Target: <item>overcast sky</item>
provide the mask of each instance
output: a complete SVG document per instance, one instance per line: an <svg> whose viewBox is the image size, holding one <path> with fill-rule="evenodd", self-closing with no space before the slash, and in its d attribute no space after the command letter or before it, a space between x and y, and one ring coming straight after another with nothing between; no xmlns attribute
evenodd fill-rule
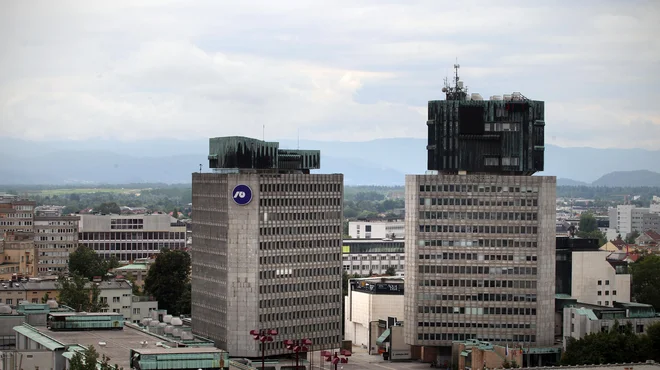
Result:
<svg viewBox="0 0 660 370"><path fill-rule="evenodd" d="M165 138L189 139L240 134L261 138L264 123L267 139L300 138L353 141L395 137L426 137L426 101L443 99L442 82L458 57L461 76L470 90L485 97L519 91L527 97L546 101L546 142L563 146L660 148L660 1L603 0L554 1L326 0L191 1L165 0L59 1L2 0L0 4L0 135L39 140L62 139L79 140L98 137L126 140Z"/></svg>

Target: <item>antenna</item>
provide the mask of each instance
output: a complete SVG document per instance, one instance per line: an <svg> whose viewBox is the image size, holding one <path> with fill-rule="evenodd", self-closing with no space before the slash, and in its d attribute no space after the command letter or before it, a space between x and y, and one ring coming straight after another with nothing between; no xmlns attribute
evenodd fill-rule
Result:
<svg viewBox="0 0 660 370"><path fill-rule="evenodd" d="M198 172L202 173L202 164L199 164L200 171Z"/></svg>
<svg viewBox="0 0 660 370"><path fill-rule="evenodd" d="M262 140L265 141L265 124L263 124L262 129Z"/></svg>
<svg viewBox="0 0 660 370"><path fill-rule="evenodd" d="M298 151L300 148L300 129L298 128L297 146Z"/></svg>

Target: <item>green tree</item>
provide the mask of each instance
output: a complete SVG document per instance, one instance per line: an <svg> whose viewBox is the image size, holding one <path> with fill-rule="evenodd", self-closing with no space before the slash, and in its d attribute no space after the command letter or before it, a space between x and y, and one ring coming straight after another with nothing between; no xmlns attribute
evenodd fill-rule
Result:
<svg viewBox="0 0 660 370"><path fill-rule="evenodd" d="M191 283L187 283L184 291L182 295L179 299L177 303L177 309L180 315L191 315L191 305L192 307L191 298L191 287L192 287Z"/></svg>
<svg viewBox="0 0 660 370"><path fill-rule="evenodd" d="M396 270L393 266L389 266L391 267L388 267L385 273L390 276L396 276Z"/></svg>
<svg viewBox="0 0 660 370"><path fill-rule="evenodd" d="M172 212L172 217L177 218L178 218L178 214L179 212L177 208L175 207Z"/></svg>
<svg viewBox="0 0 660 370"><path fill-rule="evenodd" d="M74 252L69 255L69 259L68 268L70 273L80 275L89 279L90 280L98 276L105 280L108 270L119 266L117 259L113 255L109 260L104 260L93 250L84 245L80 245Z"/></svg>
<svg viewBox="0 0 660 370"><path fill-rule="evenodd" d="M579 232L589 233L598 230L597 221L594 215L590 212L585 212L580 215L579 228Z"/></svg>
<svg viewBox="0 0 660 370"><path fill-rule="evenodd" d="M636 230L627 235L625 239L625 242L628 244L635 244L636 240L640 235L640 233Z"/></svg>
<svg viewBox="0 0 660 370"><path fill-rule="evenodd" d="M649 304L653 306L656 311L660 311L660 256L656 255L648 255L639 259L631 265L632 290L632 294L636 302Z"/></svg>
<svg viewBox="0 0 660 370"><path fill-rule="evenodd" d="M70 307L78 311L93 312L99 312L103 309L108 307L106 303L101 302L99 297L100 290L97 284L89 284L88 280L82 276L75 274L67 278L65 275L60 275L56 284L59 291L59 303Z"/></svg>
<svg viewBox="0 0 660 370"><path fill-rule="evenodd" d="M566 351L564 353L561 361L563 365L607 364L614 363L635 363L645 361L649 350L649 338L645 335L638 336L634 332L631 324L620 326L617 320L615 321L613 327L608 331L593 333L587 335L583 338L578 340L572 338L568 340Z"/></svg>
<svg viewBox="0 0 660 370"><path fill-rule="evenodd" d="M647 331L646 334L649 340L649 358L657 362L660 362L660 322L657 322L647 327Z"/></svg>
<svg viewBox="0 0 660 370"><path fill-rule="evenodd" d="M191 263L190 255L184 251L163 249L157 256L155 261L150 268L147 276L145 280L144 291L155 297L162 309L166 309L171 315L180 315L184 302L187 289L190 282L189 276Z"/></svg>
<svg viewBox="0 0 660 370"><path fill-rule="evenodd" d="M104 202L106 203L101 203L98 207L94 207L94 211L99 213L106 214L121 214L121 209L117 203L115 202Z"/></svg>
<svg viewBox="0 0 660 370"><path fill-rule="evenodd" d="M73 356L70 361L70 370L96 370L97 366L97 362L99 357L98 353L93 346L89 346L88 348L81 352L76 352Z"/></svg>

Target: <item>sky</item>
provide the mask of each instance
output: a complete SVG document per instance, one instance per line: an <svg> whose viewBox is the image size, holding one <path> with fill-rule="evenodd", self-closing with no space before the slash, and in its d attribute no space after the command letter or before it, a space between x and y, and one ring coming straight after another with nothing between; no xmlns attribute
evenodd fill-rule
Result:
<svg viewBox="0 0 660 370"><path fill-rule="evenodd" d="M426 137L426 102L443 99L443 79L453 73L454 62L460 63L460 76L470 90L485 97L518 91L529 98L546 101L546 143L562 146L612 147L658 149L660 138L660 2L631 0L529 1L351 0L267 0L237 1L215 0L112 0L6 0L0 1L0 136L33 140L88 140L98 138L127 141L150 139L194 139L218 136L241 135L270 139L299 138L323 140L362 141L381 138Z"/></svg>

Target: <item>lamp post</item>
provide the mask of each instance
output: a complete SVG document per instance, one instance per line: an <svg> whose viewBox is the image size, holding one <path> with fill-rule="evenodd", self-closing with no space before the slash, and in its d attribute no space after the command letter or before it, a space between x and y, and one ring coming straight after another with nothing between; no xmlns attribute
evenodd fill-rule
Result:
<svg viewBox="0 0 660 370"><path fill-rule="evenodd" d="M329 352L325 352L325 357L326 357L325 361L334 364L334 369L337 370L337 365L340 363L348 363L348 359L347 357L351 356L351 352L347 350L342 349L341 351L340 349L339 355L335 351L333 356ZM338 355L345 356L343 357L338 357L340 356Z"/></svg>
<svg viewBox="0 0 660 370"><path fill-rule="evenodd" d="M309 339L305 338L298 340L285 340L284 343L286 348L294 352L296 360L296 365L295 370L299 370L299 353L301 352L305 353L310 349L306 346L311 346L313 342Z"/></svg>
<svg viewBox="0 0 660 370"><path fill-rule="evenodd" d="M269 342L273 342L273 336L276 336L279 332L275 329L261 329L259 330L251 330L250 333L253 337L253 339L258 341L261 343L262 355L262 370L265 370L265 343Z"/></svg>

